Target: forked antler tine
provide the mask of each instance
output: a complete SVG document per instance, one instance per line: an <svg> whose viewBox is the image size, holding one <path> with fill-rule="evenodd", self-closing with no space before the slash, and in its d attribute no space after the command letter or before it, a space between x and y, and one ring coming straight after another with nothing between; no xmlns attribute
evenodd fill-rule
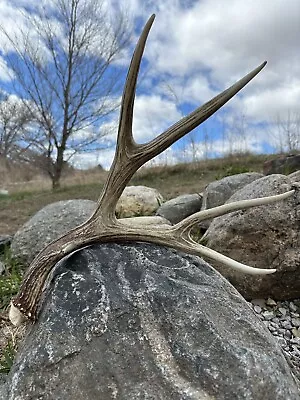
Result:
<svg viewBox="0 0 300 400"><path fill-rule="evenodd" d="M137 80L141 61L143 54L147 38L150 30L155 18L155 14L153 14L148 20L139 39L134 52L128 71L126 81L123 92L119 124L118 136L116 154L120 151L122 151L122 148L120 148L121 142L123 146L124 141L130 145L134 142L132 134L133 108L134 104Z"/></svg>
<svg viewBox="0 0 300 400"><path fill-rule="evenodd" d="M268 269L254 268L239 262L221 254L194 241L190 235L191 229L201 221L223 215L235 211L243 210L262 205L271 204L291 197L295 193L295 189L290 191L277 195L234 202L198 212L186 218L173 226L170 230L175 241L178 240L178 248L184 249L188 252L192 252L195 254L209 258L222 264L242 272L254 275L271 274L277 271L274 269ZM204 239L206 234L201 238Z"/></svg>
<svg viewBox="0 0 300 400"><path fill-rule="evenodd" d="M150 142L143 144L136 144L133 139L132 130L133 109L136 85L141 60L149 32L156 15L152 15L147 22L144 28L135 50L129 69L123 93L116 150L114 159L106 182L101 195L98 201L98 206L90 220L95 219L103 209L110 219L114 219L114 213L117 202L127 184L136 171L144 164L151 159L162 152L175 142L207 119L226 103L262 70L266 64L266 61L233 85L173 125L164 132Z"/></svg>
<svg viewBox="0 0 300 400"><path fill-rule="evenodd" d="M221 93L180 120L150 142L144 145L142 150L144 154L148 153L147 161L159 154L170 146L179 139L201 124L211 116L233 97L263 69L267 63L266 61L263 63L233 85Z"/></svg>

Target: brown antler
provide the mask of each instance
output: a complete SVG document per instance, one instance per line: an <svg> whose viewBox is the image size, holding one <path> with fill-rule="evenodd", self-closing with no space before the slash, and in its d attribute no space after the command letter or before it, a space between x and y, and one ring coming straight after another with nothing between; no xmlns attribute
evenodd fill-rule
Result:
<svg viewBox="0 0 300 400"><path fill-rule="evenodd" d="M36 257L26 272L18 294L13 300L10 311L10 319L16 325L20 324L25 316L31 319L36 319L39 304L43 292L47 286L50 274L57 262L70 253L93 243L106 242L143 241L155 243L175 248L189 253L206 256L246 273L257 274L268 274L276 271L272 269L258 269L247 266L231 259L201 245L192 240L190 233L193 226L201 220L218 216L232 211L270 203L284 199L292 195L294 190L275 196L232 203L197 213L169 228L157 226L155 228L128 225L115 218L115 207L126 185L138 168L163 151L212 115L258 74L266 64L265 62L229 88L173 125L163 133L148 143L144 144L136 144L133 138L132 129L133 110L137 78L141 60L147 37L155 16L153 14L148 21L137 44L130 66L123 94L116 151L113 163L95 211L88 221L67 233L44 248Z"/></svg>

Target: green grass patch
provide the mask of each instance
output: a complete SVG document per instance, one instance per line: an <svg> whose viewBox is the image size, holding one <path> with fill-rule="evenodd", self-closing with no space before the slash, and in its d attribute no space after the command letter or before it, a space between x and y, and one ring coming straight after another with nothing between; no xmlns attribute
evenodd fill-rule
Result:
<svg viewBox="0 0 300 400"><path fill-rule="evenodd" d="M2 311L6 310L9 304L12 297L17 294L20 284L22 280L22 265L12 257L10 249L6 247L3 254L0 257L1 262L5 265L5 269L4 273L0 277L0 310Z"/></svg>
<svg viewBox="0 0 300 400"><path fill-rule="evenodd" d="M0 193L0 201L9 203L11 202L18 201L33 197L35 193L33 192L27 191L24 191L20 192L12 193L8 195L1 195Z"/></svg>
<svg viewBox="0 0 300 400"><path fill-rule="evenodd" d="M16 352L16 350L14 347L12 340L9 340L6 346L3 351L3 354L0 360L0 373L7 374L10 372L11 367L12 367Z"/></svg>
<svg viewBox="0 0 300 400"><path fill-rule="evenodd" d="M230 165L223 170L216 176L216 180L218 180L228 176L230 176L245 173L249 172L253 172L248 167L241 165Z"/></svg>

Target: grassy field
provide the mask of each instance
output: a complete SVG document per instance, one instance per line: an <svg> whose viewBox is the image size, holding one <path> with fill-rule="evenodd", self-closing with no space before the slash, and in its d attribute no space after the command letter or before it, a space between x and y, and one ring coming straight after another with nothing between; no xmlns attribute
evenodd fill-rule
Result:
<svg viewBox="0 0 300 400"><path fill-rule="evenodd" d="M15 183L8 184L9 196L0 196L0 234L12 234L40 209L48 204L61 200L74 199L84 199L97 200L106 177L107 172L94 169L90 171L80 171L67 177L62 180L62 189L52 192L50 188L50 181L44 178L20 183ZM162 194L165 200L187 193L201 193L208 183L227 175L251 171L261 172L264 161L273 157L262 155L256 156L249 154L238 156L233 156L222 159L208 160L190 164L181 164L173 166L164 166L148 168L142 168L129 184L136 185L143 185L155 188Z"/></svg>

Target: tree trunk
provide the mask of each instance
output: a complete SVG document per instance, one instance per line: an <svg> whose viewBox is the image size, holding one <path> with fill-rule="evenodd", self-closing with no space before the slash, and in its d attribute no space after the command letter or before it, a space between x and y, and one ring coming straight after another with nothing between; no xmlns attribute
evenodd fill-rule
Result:
<svg viewBox="0 0 300 400"><path fill-rule="evenodd" d="M52 190L56 190L60 188L61 187L60 183L63 167L63 158L64 150L65 150L63 146L61 146L57 148L57 158L55 164L55 168L54 173L52 177Z"/></svg>

